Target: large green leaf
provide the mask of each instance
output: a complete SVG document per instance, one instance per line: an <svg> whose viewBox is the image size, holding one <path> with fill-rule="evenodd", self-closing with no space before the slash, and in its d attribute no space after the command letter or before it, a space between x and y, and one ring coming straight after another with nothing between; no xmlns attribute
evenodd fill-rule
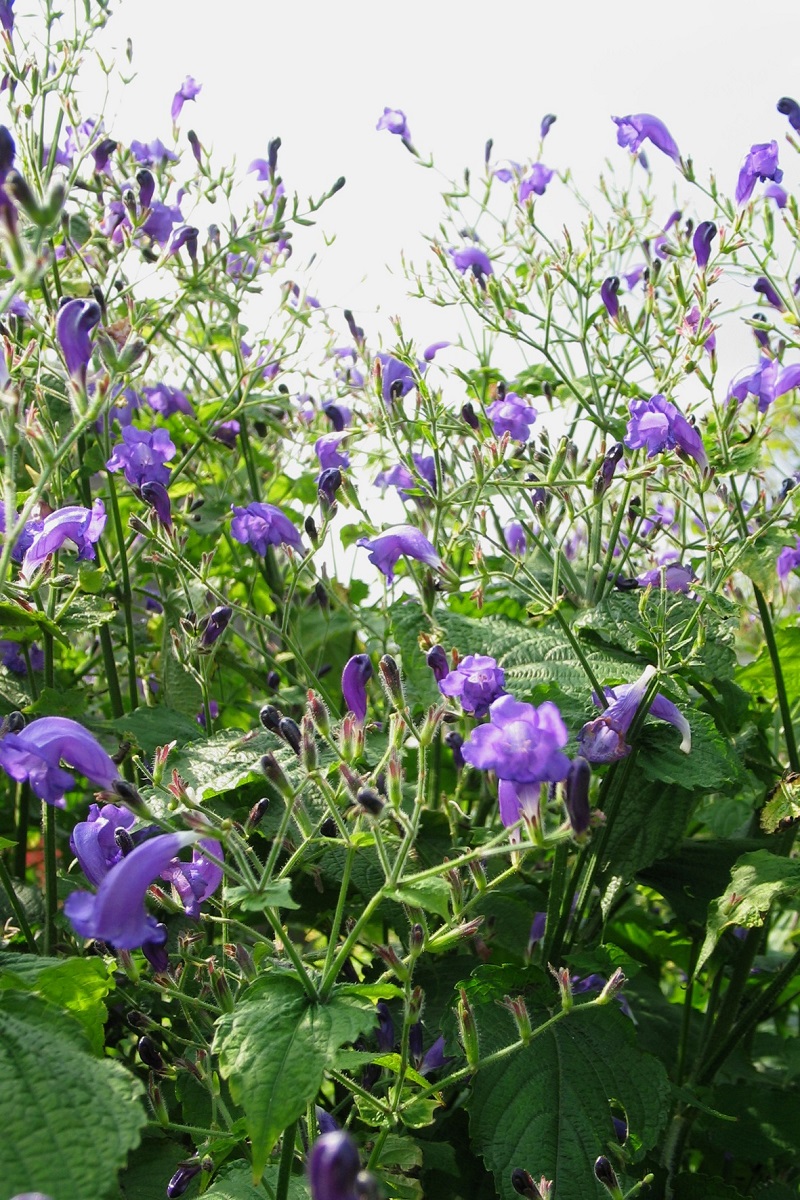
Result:
<svg viewBox="0 0 800 1200"><path fill-rule="evenodd" d="M724 929L733 926L750 928L762 925L773 901L781 897L791 897L800 894L800 861L776 855L767 850L759 850L740 857L733 868L729 883L721 896L714 900L709 907L706 935L697 965L699 971L713 951Z"/></svg>
<svg viewBox="0 0 800 1200"><path fill-rule="evenodd" d="M70 1017L30 993L0 992L0 1118L4 1135L0 1140L0 1174L4 1197L33 1191L74 1200L94 1200L108 1193L130 1150L136 1146L147 1118L141 1099L143 1087L121 1064L93 1057L80 1026Z"/></svg>
<svg viewBox="0 0 800 1200"><path fill-rule="evenodd" d="M99 1054L103 1045L103 1027L107 1018L107 1010L102 1001L115 985L106 964L99 958L85 958L58 959L8 952L0 960L0 990L31 991L74 1016L81 1023L94 1051Z"/></svg>
<svg viewBox="0 0 800 1200"><path fill-rule="evenodd" d="M233 790L248 782L265 779L260 767L261 756L275 748L275 739L264 731L245 736L241 731L225 730L208 738L200 737L179 749L169 758L169 769L175 769L193 791L197 800L204 800Z"/></svg>
<svg viewBox="0 0 800 1200"><path fill-rule="evenodd" d="M800 626L793 624L776 628L775 639L790 707L794 707L800 697ZM737 682L753 695L762 696L773 702L777 699L775 675L769 652L766 645L755 660L739 670L737 674Z"/></svg>
<svg viewBox="0 0 800 1200"><path fill-rule="evenodd" d="M215 1043L222 1075L230 1081L231 1094L244 1110L253 1153L253 1177L258 1182L272 1150L286 1127L305 1112L306 1105L315 1099L326 1068L338 1048L372 1028L376 1020L374 1006L336 989L326 1003L312 1003L296 977L269 975L252 984L234 1011L219 1018Z"/></svg>
<svg viewBox="0 0 800 1200"><path fill-rule="evenodd" d="M666 1072L660 1062L638 1048L632 1023L613 1005L601 1007L583 1004L513 1055L476 1072L468 1105L472 1140L495 1177L499 1196L512 1200L516 1194L510 1182L513 1169L525 1168L536 1178L543 1174L554 1183L554 1195L572 1197L605 1196L593 1173L594 1160L613 1143L610 1101L615 1100L624 1107L632 1133L647 1149L655 1144L668 1115L669 1087ZM477 1008L476 1017L483 1055L512 1041L516 1032L508 1013L494 1003Z"/></svg>

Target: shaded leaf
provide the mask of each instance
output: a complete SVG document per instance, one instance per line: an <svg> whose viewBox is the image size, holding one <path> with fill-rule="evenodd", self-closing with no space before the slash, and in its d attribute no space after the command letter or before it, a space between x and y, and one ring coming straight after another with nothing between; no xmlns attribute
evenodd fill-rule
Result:
<svg viewBox="0 0 800 1200"><path fill-rule="evenodd" d="M709 907L706 935L697 964L698 970L704 965L713 951L724 929L733 926L750 928L762 925L773 901L782 897L792 897L800 894L800 862L773 854L767 850L759 850L740 857L733 868L729 883L722 894Z"/></svg>

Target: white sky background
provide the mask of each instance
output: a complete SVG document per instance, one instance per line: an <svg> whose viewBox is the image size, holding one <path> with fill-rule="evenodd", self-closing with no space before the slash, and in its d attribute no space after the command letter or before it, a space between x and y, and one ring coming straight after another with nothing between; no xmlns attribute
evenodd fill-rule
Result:
<svg viewBox="0 0 800 1200"><path fill-rule="evenodd" d="M439 191L468 165L481 172L485 140L494 137L494 157L524 160L536 155L540 118L549 111L558 115L541 157L553 169L571 168L584 195L591 200L606 157L625 174L629 154L617 146L611 116L650 111L664 121L702 179L712 167L731 193L741 159L753 142L783 138L790 126L774 107L781 95L800 96L800 4L795 0L775 0L759 9L747 0L671 0L666 4L616 0L613 6L592 2L406 0L402 5L363 0L308 0L280 5L264 0L125 0L116 7L101 44L122 65L126 38L133 39L135 83L113 90L105 124L116 138L171 141L170 99L188 73L204 85L199 98L184 107L180 137L191 127L221 163L236 155L242 175L253 158L265 156L269 138L281 135L280 169L289 191L318 195L344 174L348 185L321 212L321 227L337 239L315 261L307 285L326 307L352 307L369 334L393 340L388 318L396 313L421 346L448 334L446 314L408 298L399 263L401 249L421 264L428 252L420 231L434 232L443 210ZM405 110L416 148L435 157L437 171L419 169L398 138L374 129L385 104ZM693 207L701 198L657 149L646 146L667 219L674 187ZM557 231L566 208L563 187L555 179L537 211ZM787 146L780 155L790 187L800 162ZM83 115L98 105L89 87ZM290 265L302 277L302 252Z"/></svg>

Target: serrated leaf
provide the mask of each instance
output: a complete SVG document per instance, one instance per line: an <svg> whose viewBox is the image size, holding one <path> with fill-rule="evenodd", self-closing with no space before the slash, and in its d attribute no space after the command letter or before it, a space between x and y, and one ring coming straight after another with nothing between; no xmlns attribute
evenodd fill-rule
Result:
<svg viewBox="0 0 800 1200"><path fill-rule="evenodd" d="M202 732L194 716L190 716L160 704L153 706L142 705L132 712L110 722L108 726L122 737L132 739L146 757L151 758L157 748L172 741L184 744L203 737ZM173 764L170 758L169 767Z"/></svg>
<svg viewBox="0 0 800 1200"><path fill-rule="evenodd" d="M800 776L797 772L787 771L772 791L761 813L760 820L761 826L766 832L771 833L789 828L800 819Z"/></svg>
<svg viewBox="0 0 800 1200"><path fill-rule="evenodd" d="M232 1097L244 1110L253 1152L253 1178L259 1181L271 1152L284 1129L305 1112L306 1105L316 1098L325 1070L338 1048L370 1030L377 1020L374 1006L335 990L326 1003L312 1003L298 979L288 975L268 975L250 986L232 1013L224 1014L218 1021L214 1047L219 1056L220 1073L229 1080Z"/></svg>
<svg viewBox="0 0 800 1200"><path fill-rule="evenodd" d="M499 1196L511 1200L517 1195L510 1182L512 1169L521 1165L553 1181L555 1195L582 1197L607 1195L594 1178L593 1163L613 1140L610 1100L623 1104L631 1131L646 1149L655 1145L668 1115L669 1085L664 1066L637 1046L633 1026L614 1006L577 1005L567 1016L511 1056L476 1072L469 1102L471 1139L495 1177ZM515 1032L509 1015L493 1003L475 1011L483 1054L510 1042Z"/></svg>
<svg viewBox="0 0 800 1200"><path fill-rule="evenodd" d="M250 911L263 913L266 908L276 908L297 909L301 906L291 897L291 883L289 879L281 879L265 885L260 891L254 892L244 886L238 886L226 887L225 898L227 902L236 905L245 911Z"/></svg>
<svg viewBox="0 0 800 1200"><path fill-rule="evenodd" d="M130 1150L137 1145L147 1117L142 1101L143 1085L119 1063L93 1057L78 1023L31 993L0 992L0 1120L4 1132L0 1144L0 1176L6 1196L35 1191L76 1200L95 1200L109 1191Z"/></svg>
<svg viewBox="0 0 800 1200"><path fill-rule="evenodd" d="M446 882L442 878L433 877L416 883L395 887L387 897L404 904L437 914L445 920L449 920L451 891Z"/></svg>
<svg viewBox="0 0 800 1200"><path fill-rule="evenodd" d="M19 605L8 602L0 602L0 629L21 631L18 635L18 639L25 640L29 637L34 637L39 630L51 633L55 639L64 644L68 643L67 637L56 624L43 613L36 610L30 610Z"/></svg>
<svg viewBox="0 0 800 1200"><path fill-rule="evenodd" d="M40 715L68 717L74 719L85 718L86 708L86 695L85 690L77 688L69 689L61 689L42 687L35 701L25 706L26 715L36 716Z"/></svg>
<svg viewBox="0 0 800 1200"><path fill-rule="evenodd" d="M275 740L263 731L251 737L235 730L225 730L208 738L201 738L179 749L170 757L169 766L175 769L194 791L196 798L202 800L226 793L254 780L264 780L259 762L264 754L274 749Z"/></svg>
<svg viewBox="0 0 800 1200"><path fill-rule="evenodd" d="M94 1051L99 1054L103 1045L103 1027L107 1018L107 1011L103 1001L115 985L104 962L98 958L85 958L57 959L7 952L0 958L0 990L30 991L69 1013L81 1023Z"/></svg>
<svg viewBox="0 0 800 1200"><path fill-rule="evenodd" d="M690 726L692 738L691 750L687 755L680 750L680 735L671 726L663 722L648 723L642 735L636 766L637 771L646 779L666 785L675 785L694 792L718 790L737 780L741 773L741 765L730 744L718 731L711 718L703 713L690 709L684 712Z"/></svg>
<svg viewBox="0 0 800 1200"><path fill-rule="evenodd" d="M102 596L89 594L78 594L70 602L69 606L65 612L58 614L58 624L62 630L78 632L97 627L110 621L117 615L117 608L106 600Z"/></svg>
<svg viewBox="0 0 800 1200"><path fill-rule="evenodd" d="M235 1163L223 1168L211 1187L204 1195L209 1200L265 1200L265 1192L263 1188L253 1184L250 1170L246 1164ZM290 1177L288 1194L289 1200L307 1200L309 1194L303 1180L295 1177ZM265 1176L274 1188L277 1183L278 1167L274 1166L265 1172Z"/></svg>
<svg viewBox="0 0 800 1200"><path fill-rule="evenodd" d="M778 856L766 850L759 850L740 857L733 868L729 884L722 895L712 902L709 908L706 934L697 965L698 972L711 955L724 929L733 926L750 928L762 925L772 903L780 897L790 897L800 894L800 861Z"/></svg>

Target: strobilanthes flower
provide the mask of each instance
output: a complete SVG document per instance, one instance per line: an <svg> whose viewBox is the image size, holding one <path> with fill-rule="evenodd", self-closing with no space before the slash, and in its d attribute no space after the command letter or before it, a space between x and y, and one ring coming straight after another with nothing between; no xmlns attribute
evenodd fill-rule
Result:
<svg viewBox="0 0 800 1200"><path fill-rule="evenodd" d="M483 284L486 277L493 274L493 269L491 261L488 255L478 247L473 245L457 250L449 250L455 267L462 275L469 271L479 283Z"/></svg>
<svg viewBox="0 0 800 1200"><path fill-rule="evenodd" d="M619 302L618 295L620 284L620 279L616 275L605 279L600 289L601 299L609 315L613 320L617 317L619 310Z"/></svg>
<svg viewBox="0 0 800 1200"><path fill-rule="evenodd" d="M234 516L231 527L231 534L234 539L243 544L248 545L258 554L265 555L268 546L285 544L301 552L303 547L300 535L288 517L277 507L269 503L254 502L244 508L231 505Z"/></svg>
<svg viewBox="0 0 800 1200"><path fill-rule="evenodd" d="M399 525L390 528L372 538L359 538L357 545L370 550L369 559L387 578L390 583L394 581L394 567L402 556L416 559L435 569L441 568L442 560L429 540L417 527L409 525Z"/></svg>
<svg viewBox="0 0 800 1200"><path fill-rule="evenodd" d="M358 721L362 722L366 719L367 705L366 685L375 674L369 654L362 653L353 656L349 659L344 668L341 681L343 698L348 710L354 714Z"/></svg>
<svg viewBox="0 0 800 1200"><path fill-rule="evenodd" d="M495 771L499 778L518 783L557 782L566 776L570 761L561 751L568 741L568 733L557 706L549 701L537 707L516 701L512 695L503 695L492 703L489 709L490 722L473 730L462 751L466 761L478 769Z"/></svg>
<svg viewBox="0 0 800 1200"><path fill-rule="evenodd" d="M648 140L676 163L680 163L680 153L674 140L662 121L651 114L643 113L611 118L617 125L617 141L620 146L629 148L633 153L638 153L643 141Z"/></svg>
<svg viewBox="0 0 800 1200"><path fill-rule="evenodd" d="M341 1130L320 1135L311 1149L308 1161L308 1177L312 1200L356 1200L355 1184L361 1166L357 1147L348 1133Z"/></svg>
<svg viewBox="0 0 800 1200"><path fill-rule="evenodd" d="M196 97L202 89L202 85L197 83L192 76L187 76L173 98L171 108L171 117L173 122L177 122L181 114L184 103L188 101L194 101Z"/></svg>
<svg viewBox="0 0 800 1200"><path fill-rule="evenodd" d="M783 97L778 101L777 110L782 114L788 117L790 125L795 131L800 132L800 105L794 100L788 97Z"/></svg>
<svg viewBox="0 0 800 1200"><path fill-rule="evenodd" d="M628 423L625 444L632 449L646 449L648 459L666 450L679 450L692 457L704 468L707 460L701 436L694 426L660 393L647 401L635 400L629 403L631 419Z"/></svg>
<svg viewBox="0 0 800 1200"><path fill-rule="evenodd" d="M578 735L578 743L582 756L592 763L608 763L627 756L631 749L625 740L638 708L656 671L655 667L647 666L637 683L604 689L609 704L600 717L585 724ZM682 737L680 748L687 755L691 750L691 731L688 722L676 705L659 693L653 699L648 710L649 715L668 722L678 729ZM599 699L594 697L595 703L599 705Z"/></svg>
<svg viewBox="0 0 800 1200"><path fill-rule="evenodd" d="M27 545L22 560L21 574L28 579L35 569L43 563L49 555L61 549L66 542L71 541L78 547L78 560L95 559L95 545L101 536L107 519L103 502L97 498L90 510L79 506L70 506L54 511L42 520L27 523L21 542Z"/></svg>
<svg viewBox="0 0 800 1200"><path fill-rule="evenodd" d="M85 385L87 368L93 351L91 332L101 319L101 310L96 301L81 298L77 298L64 302L59 309L56 319L56 333L64 358L70 378L81 386Z"/></svg>
<svg viewBox="0 0 800 1200"><path fill-rule="evenodd" d="M772 360L763 357L756 368L748 369L736 376L729 386L728 393L728 400L734 399L741 404L749 394L758 399L759 411L763 413L779 397L800 386L800 363L784 367Z"/></svg>
<svg viewBox="0 0 800 1200"><path fill-rule="evenodd" d="M735 196L737 204L745 204L750 198L757 181L765 182L769 180L779 184L784 174L778 166L778 145L776 140L766 143L754 144L744 158L738 177Z"/></svg>
<svg viewBox="0 0 800 1200"><path fill-rule="evenodd" d="M537 410L528 404L515 393L510 392L490 403L485 412L492 424L494 435L499 438L506 433L515 440L525 443L529 437L529 428L537 419Z"/></svg>
<svg viewBox="0 0 800 1200"><path fill-rule="evenodd" d="M29 782L34 793L42 799L58 807L65 807L65 793L74 786L74 777L61 766L62 761L82 774L92 783L101 788L110 788L119 777L119 771L116 765L90 732L77 722L64 717L43 717L33 721L18 733L7 733L0 741L0 764L10 776L18 782Z"/></svg>
<svg viewBox="0 0 800 1200"><path fill-rule="evenodd" d="M458 666L451 671L442 679L437 681L441 693L446 696L458 698L464 711L478 717L484 716L493 702L505 693L504 684L504 672L493 657L482 655L468 655L459 662Z"/></svg>
<svg viewBox="0 0 800 1200"><path fill-rule="evenodd" d="M384 107L383 113L376 126L377 131L386 130L392 134L399 136L405 143L411 143L411 135L409 130L405 113L401 110Z"/></svg>
<svg viewBox="0 0 800 1200"><path fill-rule="evenodd" d="M711 249L711 244L717 233L717 228L713 221L705 221L698 224L693 236L693 247L698 267L703 269L708 265Z"/></svg>
<svg viewBox="0 0 800 1200"><path fill-rule="evenodd" d="M132 424L122 428L122 441L113 447L113 454L105 465L111 473L122 469L127 482L132 486L140 489L144 483L159 483L165 486L169 483L170 471L165 464L175 456L176 449L165 429L143 430Z"/></svg>
<svg viewBox="0 0 800 1200"><path fill-rule="evenodd" d="M207 855L212 855L220 861L223 857L222 845L216 839L204 838L193 849L191 862L183 862L177 859L169 864L160 874L162 879L171 882L181 901L188 917L199 919L201 903L215 892L223 879L223 869Z"/></svg>

